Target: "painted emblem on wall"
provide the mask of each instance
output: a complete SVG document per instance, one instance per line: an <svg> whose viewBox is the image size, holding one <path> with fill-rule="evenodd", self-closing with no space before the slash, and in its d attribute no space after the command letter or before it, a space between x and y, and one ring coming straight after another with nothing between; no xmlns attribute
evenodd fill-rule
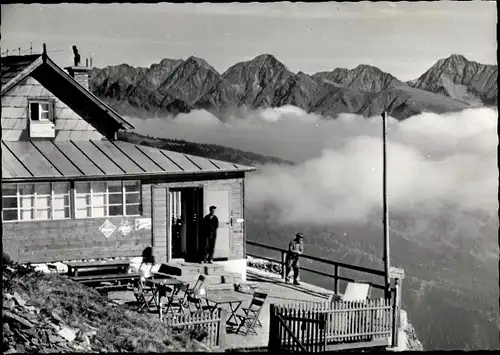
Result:
<svg viewBox="0 0 500 355"><path fill-rule="evenodd" d="M109 236L111 236L116 229L116 225L115 227L109 220L106 220L99 228L100 232L107 238L109 238Z"/></svg>
<svg viewBox="0 0 500 355"><path fill-rule="evenodd" d="M127 220L123 220L118 227L119 232L124 236L127 236L133 229L133 225Z"/></svg>
<svg viewBox="0 0 500 355"><path fill-rule="evenodd" d="M135 229L136 231L143 230L150 230L151 228L151 218L137 218L139 219L135 219Z"/></svg>

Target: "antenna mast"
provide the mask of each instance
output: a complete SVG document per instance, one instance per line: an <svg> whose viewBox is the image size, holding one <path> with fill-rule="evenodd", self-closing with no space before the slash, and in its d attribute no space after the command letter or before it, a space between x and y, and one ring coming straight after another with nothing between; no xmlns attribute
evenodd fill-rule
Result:
<svg viewBox="0 0 500 355"><path fill-rule="evenodd" d="M390 252L389 219L387 196L387 151L386 147L387 117L387 113L385 110L382 114L383 132L383 211L384 215L383 219L384 229L384 256L385 286L385 295L387 300L390 296L390 280L389 276L390 262Z"/></svg>

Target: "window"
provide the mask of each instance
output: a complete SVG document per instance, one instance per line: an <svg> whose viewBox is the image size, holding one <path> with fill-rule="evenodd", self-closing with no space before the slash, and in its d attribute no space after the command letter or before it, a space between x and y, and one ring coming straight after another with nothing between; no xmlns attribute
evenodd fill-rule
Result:
<svg viewBox="0 0 500 355"><path fill-rule="evenodd" d="M38 121L42 122L45 121L49 121L54 122L54 109L53 111L54 103L51 101L29 101L29 113L31 121Z"/></svg>
<svg viewBox="0 0 500 355"><path fill-rule="evenodd" d="M114 181L112 182L95 182L75 183L75 217L80 218L118 216L131 216L140 215L140 181Z"/></svg>
<svg viewBox="0 0 500 355"><path fill-rule="evenodd" d="M70 218L70 185L66 182L60 183L47 183L25 184L2 184L2 212L4 221L19 221L42 220L57 220Z"/></svg>

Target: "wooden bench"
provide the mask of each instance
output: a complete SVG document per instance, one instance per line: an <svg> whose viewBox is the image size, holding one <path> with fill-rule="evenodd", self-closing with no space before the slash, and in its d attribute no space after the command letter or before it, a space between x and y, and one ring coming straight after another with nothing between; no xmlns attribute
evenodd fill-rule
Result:
<svg viewBox="0 0 500 355"><path fill-rule="evenodd" d="M95 275L81 276L77 276L69 277L75 281L84 284L100 283L107 282L111 282L130 281L139 280L141 276L139 273L128 273L126 274L117 274Z"/></svg>
<svg viewBox="0 0 500 355"><path fill-rule="evenodd" d="M119 273L126 273L130 265L130 261L126 261L114 260L116 261L86 262L70 262L65 264L68 266L68 276L72 276L77 277L79 271L90 271L115 270Z"/></svg>

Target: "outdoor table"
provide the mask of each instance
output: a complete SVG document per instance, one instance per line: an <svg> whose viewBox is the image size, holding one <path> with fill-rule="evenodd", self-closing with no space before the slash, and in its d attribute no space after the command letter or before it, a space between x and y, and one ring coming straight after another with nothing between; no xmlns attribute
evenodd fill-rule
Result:
<svg viewBox="0 0 500 355"><path fill-rule="evenodd" d="M172 294L175 294L178 289L181 285L185 284L185 282L179 280L174 278L167 278L163 279L146 279L146 283L152 284L154 286L153 291L153 295L155 303L161 315L160 292L161 290L166 288L170 286L173 287Z"/></svg>
<svg viewBox="0 0 500 355"><path fill-rule="evenodd" d="M238 321L235 315L237 311L241 305L243 301L236 297L231 295L225 294L213 294L202 297L206 300L208 307L212 309L212 312L216 310L220 305L227 304L230 306L231 314L227 320L226 325L230 323L231 318L234 318L236 325L238 325ZM212 305L209 304L212 303Z"/></svg>
<svg viewBox="0 0 500 355"><path fill-rule="evenodd" d="M109 270L114 269L118 269L122 273L126 273L128 268L130 265L130 261L122 261L116 260L114 261L106 261L84 262L69 262L65 264L68 266L68 276L78 276L78 272L83 269Z"/></svg>

